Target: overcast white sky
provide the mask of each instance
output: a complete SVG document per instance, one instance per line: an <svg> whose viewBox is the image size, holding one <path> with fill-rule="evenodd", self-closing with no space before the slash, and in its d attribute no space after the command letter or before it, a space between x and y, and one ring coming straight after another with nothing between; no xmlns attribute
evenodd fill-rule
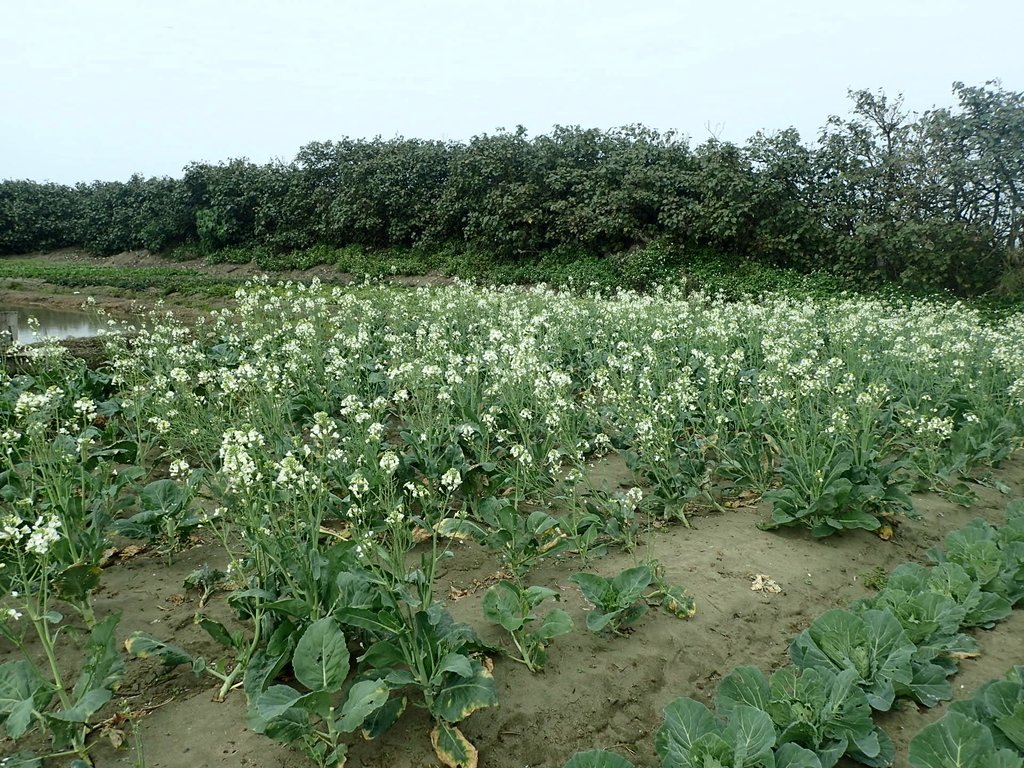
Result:
<svg viewBox="0 0 1024 768"><path fill-rule="evenodd" d="M632 123L681 131L698 144L710 135L741 142L757 131L795 126L810 141L829 114L847 112L847 88L876 88L905 93L908 106L919 110L952 104L951 85L956 79L975 85L997 77L1010 90L1024 90L1024 3L1020 0L733 0L593 0L439 0L358 2L313 0L0 0L0 177L68 182L126 178L132 173L177 175L189 161L291 159L303 143L347 136L461 139L522 123L534 135L559 124L606 128Z"/></svg>

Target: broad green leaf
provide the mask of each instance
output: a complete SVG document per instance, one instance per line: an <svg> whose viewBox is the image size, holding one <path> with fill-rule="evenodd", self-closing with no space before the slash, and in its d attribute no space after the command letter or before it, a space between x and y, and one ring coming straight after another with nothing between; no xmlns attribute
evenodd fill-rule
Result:
<svg viewBox="0 0 1024 768"><path fill-rule="evenodd" d="M102 571L98 566L88 563L79 563L66 568L56 575L53 580L54 588L61 599L71 602L82 602L99 584Z"/></svg>
<svg viewBox="0 0 1024 768"><path fill-rule="evenodd" d="M1024 754L1024 700L1016 704L1012 711L996 719L995 723L997 727L1007 739L1014 744L1018 751Z"/></svg>
<svg viewBox="0 0 1024 768"><path fill-rule="evenodd" d="M166 666L175 666L183 664L191 664L193 660L192 656L178 646L158 640L142 632L134 632L125 643L125 649L129 654L138 658L147 658L156 657Z"/></svg>
<svg viewBox="0 0 1024 768"><path fill-rule="evenodd" d="M280 671L287 661L287 654L273 656L262 650L257 650L253 655L246 668L243 678L243 687L250 705L263 692L267 685Z"/></svg>
<svg viewBox="0 0 1024 768"><path fill-rule="evenodd" d="M129 539L138 540L152 539L158 536L166 515L161 510L145 510L127 518L115 520L112 524L113 531L118 535Z"/></svg>
<svg viewBox="0 0 1024 768"><path fill-rule="evenodd" d="M477 768L478 762L478 751L461 732L459 729L442 721L438 721L431 733L431 740L435 753L442 764L448 768Z"/></svg>
<svg viewBox="0 0 1024 768"><path fill-rule="evenodd" d="M223 646L230 649L240 649L242 645L242 634L237 632L232 634L223 623L199 614L196 618L196 623L206 631L208 635L218 643Z"/></svg>
<svg viewBox="0 0 1024 768"><path fill-rule="evenodd" d="M334 617L342 624L354 626L384 635L395 635L401 633L404 627L400 619L389 610L383 610L377 611L368 609L350 608L345 608L335 612Z"/></svg>
<svg viewBox="0 0 1024 768"><path fill-rule="evenodd" d="M997 680L987 684L975 697L982 706L987 717L996 718L1004 716L1011 713L1019 702L1024 701L1024 688L1017 682L1010 680Z"/></svg>
<svg viewBox="0 0 1024 768"><path fill-rule="evenodd" d="M497 694L492 675L478 661L472 661L473 674L470 678L446 672L442 685L436 694L431 711L434 716L450 723L457 723L479 709L497 705Z"/></svg>
<svg viewBox="0 0 1024 768"><path fill-rule="evenodd" d="M31 697L8 705L8 710L0 717L8 736L15 741L25 734L31 725L35 710L33 701Z"/></svg>
<svg viewBox="0 0 1024 768"><path fill-rule="evenodd" d="M913 676L910 683L896 685L895 689L898 695L911 697L923 706L930 708L936 706L941 702L951 700L953 696L952 686L947 679L947 673L942 667L935 664L912 662L912 668Z"/></svg>
<svg viewBox="0 0 1024 768"><path fill-rule="evenodd" d="M812 751L792 743L786 743L777 749L774 756L775 768L824 768L818 756Z"/></svg>
<svg viewBox="0 0 1024 768"><path fill-rule="evenodd" d="M535 630L529 633L530 637L542 642L545 642L559 636L572 632L574 625L570 616L563 610L559 608L555 608L545 616L540 626Z"/></svg>
<svg viewBox="0 0 1024 768"><path fill-rule="evenodd" d="M525 620L520 598L519 589L514 585L507 581L502 580L491 586L486 592L483 599L483 611L486 618L491 622L499 625L509 632L515 632L522 628Z"/></svg>
<svg viewBox="0 0 1024 768"><path fill-rule="evenodd" d="M276 614L290 617L301 622L308 618L309 610L309 606L306 601L298 598L285 598L287 599L274 600L263 604L262 608L266 611Z"/></svg>
<svg viewBox="0 0 1024 768"><path fill-rule="evenodd" d="M555 600L559 600L559 593L553 589L534 585L527 588L524 592L524 596L529 607L536 607L546 600L554 598Z"/></svg>
<svg viewBox="0 0 1024 768"><path fill-rule="evenodd" d="M417 684L417 679L411 671L406 669L399 669L391 671L387 674L385 679L389 686L396 689Z"/></svg>
<svg viewBox="0 0 1024 768"><path fill-rule="evenodd" d="M336 584L338 588L338 606L342 608L351 608L370 609L378 604L378 591L364 574L358 571L341 571L336 578Z"/></svg>
<svg viewBox="0 0 1024 768"><path fill-rule="evenodd" d="M895 568L889 575L885 587L894 589L913 594L919 593L928 588L928 583L935 569L916 563L903 563Z"/></svg>
<svg viewBox="0 0 1024 768"><path fill-rule="evenodd" d="M655 748L662 761L663 768L688 768L690 764L688 754L693 744L705 734L720 732L721 726L706 706L690 698L681 697L670 703L664 710L665 719L655 738Z"/></svg>
<svg viewBox="0 0 1024 768"><path fill-rule="evenodd" d="M639 602L622 609L617 618L617 623L622 626L629 626L637 621L649 611L648 606L643 602Z"/></svg>
<svg viewBox="0 0 1024 768"><path fill-rule="evenodd" d="M537 510L530 513L527 517L526 526L527 530L538 536L557 530L559 526L558 520L552 516L542 511Z"/></svg>
<svg viewBox="0 0 1024 768"><path fill-rule="evenodd" d="M271 720L262 724L262 733L276 741L287 744L297 742L312 734L313 728L308 714L305 710L298 707L292 707Z"/></svg>
<svg viewBox="0 0 1024 768"><path fill-rule="evenodd" d="M730 766L730 768L747 768L748 763L742 756L735 753L732 744L719 733L707 733L697 739L691 747L688 754L688 764L694 768L705 768L709 766L716 768L720 766Z"/></svg>
<svg viewBox="0 0 1024 768"><path fill-rule="evenodd" d="M472 538L476 541L483 542L487 539L487 533L479 526L471 521L459 518L444 518L439 522L435 528L436 532L440 535L449 538L461 539Z"/></svg>
<svg viewBox="0 0 1024 768"><path fill-rule="evenodd" d="M968 609L964 622L964 627L990 627L1008 617L1012 612L1013 607L1008 599L1000 595L976 590L976 597L967 604Z"/></svg>
<svg viewBox="0 0 1024 768"><path fill-rule="evenodd" d="M747 666L736 668L720 681L716 691L715 704L717 711L723 716L728 716L737 705L744 704L767 712L769 701L769 685L762 671L758 667Z"/></svg>
<svg viewBox="0 0 1024 768"><path fill-rule="evenodd" d="M403 664L405 660L400 648L392 642L382 640L370 646L363 655L358 658L359 662L364 664L371 669L386 669Z"/></svg>
<svg viewBox="0 0 1024 768"><path fill-rule="evenodd" d="M445 655L438 663L435 674L450 672L462 677L468 678L474 676L474 667L471 659L463 654L452 652Z"/></svg>
<svg viewBox="0 0 1024 768"><path fill-rule="evenodd" d="M776 733L774 724L768 714L758 708L744 704L736 704L731 710L727 726L722 736L732 749L737 765L744 766L760 765L765 756L770 755L776 741Z"/></svg>
<svg viewBox="0 0 1024 768"><path fill-rule="evenodd" d="M881 521L874 515L860 508L853 506L843 506L832 511L825 516L825 520L830 526L839 531L856 529L875 530L880 527Z"/></svg>
<svg viewBox="0 0 1024 768"><path fill-rule="evenodd" d="M910 741L909 758L911 768L979 768L993 766L1020 768L1023 762L1018 756L1008 763L1004 750L997 750L994 745L991 732L983 725L955 712L951 712L940 720L926 727Z"/></svg>
<svg viewBox="0 0 1024 768"><path fill-rule="evenodd" d="M304 696L300 692L286 685L275 685L262 692L248 708L247 718L250 729L257 733L263 733L269 723L281 717L294 708L298 711L296 706ZM289 717L294 720L304 718L308 721L308 715L304 712L300 715L294 714Z"/></svg>
<svg viewBox="0 0 1024 768"><path fill-rule="evenodd" d="M1011 679L994 682L986 686L976 697L984 711L987 721L994 723L1000 734L1004 736L1019 750L1024 754L1024 685Z"/></svg>
<svg viewBox="0 0 1024 768"><path fill-rule="evenodd" d="M369 740L375 739L387 731L400 718L406 707L408 700L404 697L396 697L390 699L381 707L367 718L363 724L362 733L363 737Z"/></svg>
<svg viewBox="0 0 1024 768"><path fill-rule="evenodd" d="M139 496L140 506L143 510L154 510L172 514L181 511L187 498L187 492L177 481L170 479L162 479L150 483L144 487Z"/></svg>
<svg viewBox="0 0 1024 768"><path fill-rule="evenodd" d="M617 754L603 750L594 750L574 754L563 768L634 768L632 763Z"/></svg>
<svg viewBox="0 0 1024 768"><path fill-rule="evenodd" d="M586 626L591 632L598 633L602 632L609 624L623 612L620 610L616 610L609 613L603 613L597 610L588 612L586 616Z"/></svg>
<svg viewBox="0 0 1024 768"><path fill-rule="evenodd" d="M874 748L860 742L873 738L877 744L877 732L872 719L872 710L865 694L858 686L858 674L850 668L834 675L824 670L806 670L800 675L804 682L809 683L816 678L820 679L825 687L826 697L819 716L819 721L825 734L832 738L842 738L857 743L860 749L873 758L876 754Z"/></svg>
<svg viewBox="0 0 1024 768"><path fill-rule="evenodd" d="M80 701L90 690L101 689L116 690L124 670L124 663L116 643L115 631L121 617L120 612L108 616L91 629L88 647L88 658L76 682L72 694L75 701Z"/></svg>
<svg viewBox="0 0 1024 768"><path fill-rule="evenodd" d="M628 606L639 599L643 592L650 584L653 579L653 574L649 566L644 565L628 569L615 576L610 584L617 594L618 607Z"/></svg>
<svg viewBox="0 0 1024 768"><path fill-rule="evenodd" d="M368 717L378 710L388 701L390 690L382 679L359 681L350 688L341 712L341 717L337 722L336 727L343 732L352 732L361 726Z"/></svg>
<svg viewBox="0 0 1024 768"><path fill-rule="evenodd" d="M968 527L947 535L945 543L946 547L945 557L948 561L960 564L977 584L983 589L997 578L1002 568L1003 559L997 544L977 528Z"/></svg>
<svg viewBox="0 0 1024 768"><path fill-rule="evenodd" d="M47 717L66 722L86 724L89 718L103 707L112 698L112 693L109 689L99 688L94 688L83 695L70 709L47 713Z"/></svg>
<svg viewBox="0 0 1024 768"><path fill-rule="evenodd" d="M297 680L312 691L336 691L340 689L349 672L350 659L345 637L336 621L330 617L326 617L311 624L299 639L294 652L292 664Z"/></svg>
<svg viewBox="0 0 1024 768"><path fill-rule="evenodd" d="M572 576L570 580L578 585L585 599L598 608L608 612L617 608L616 595L609 580L596 574L586 573L579 573Z"/></svg>

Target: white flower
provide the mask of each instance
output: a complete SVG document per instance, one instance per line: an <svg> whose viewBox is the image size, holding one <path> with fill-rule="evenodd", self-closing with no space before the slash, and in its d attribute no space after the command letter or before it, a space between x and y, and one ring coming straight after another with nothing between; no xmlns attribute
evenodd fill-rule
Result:
<svg viewBox="0 0 1024 768"><path fill-rule="evenodd" d="M169 473L172 478L182 478L189 472L190 467L187 461L183 459L178 459L171 463L169 469Z"/></svg>
<svg viewBox="0 0 1024 768"><path fill-rule="evenodd" d="M161 435L166 434L170 431L171 425L168 420L155 416L148 419L148 423L153 425L155 430Z"/></svg>
<svg viewBox="0 0 1024 768"><path fill-rule="evenodd" d="M73 405L74 410L82 416L84 420L91 421L95 419L97 415L97 409L95 401L89 398L80 398L75 401Z"/></svg>
<svg viewBox="0 0 1024 768"><path fill-rule="evenodd" d="M518 461L525 466L532 464L532 457L528 450L524 445L516 444L510 447L510 453L514 459Z"/></svg>
<svg viewBox="0 0 1024 768"><path fill-rule="evenodd" d="M59 529L61 524L59 519L52 514L47 520L42 517L37 519L25 545L26 551L39 556L45 556L51 545L60 539Z"/></svg>
<svg viewBox="0 0 1024 768"><path fill-rule="evenodd" d="M9 620L18 621L23 617L23 614L14 608L9 608L6 613Z"/></svg>
<svg viewBox="0 0 1024 768"><path fill-rule="evenodd" d="M635 510L643 500L643 492L639 487L634 487L627 491L623 499L624 504L630 509Z"/></svg>
<svg viewBox="0 0 1024 768"><path fill-rule="evenodd" d="M398 468L400 464L400 458L392 451L386 451L381 457L379 461L380 468L389 476L393 474Z"/></svg>
<svg viewBox="0 0 1024 768"><path fill-rule="evenodd" d="M308 487L318 488L321 480L311 474L292 453L288 452L278 464L278 473L274 483L278 486L287 490L304 489Z"/></svg>
<svg viewBox="0 0 1024 768"><path fill-rule="evenodd" d="M418 485L411 482L406 482L403 487L410 496L415 499L424 498L429 495L429 489L424 485Z"/></svg>
<svg viewBox="0 0 1024 768"><path fill-rule="evenodd" d="M357 471L350 477L349 484L349 489L353 496L360 500L369 490L370 488L368 481L362 473Z"/></svg>
<svg viewBox="0 0 1024 768"><path fill-rule="evenodd" d="M22 520L13 514L9 514L0 519L0 542L7 541L15 541L20 540L22 533L20 529L22 524Z"/></svg>
<svg viewBox="0 0 1024 768"><path fill-rule="evenodd" d="M448 493L452 493L461 485L462 481L461 475L458 469L454 468L450 468L443 475L441 479L441 485Z"/></svg>

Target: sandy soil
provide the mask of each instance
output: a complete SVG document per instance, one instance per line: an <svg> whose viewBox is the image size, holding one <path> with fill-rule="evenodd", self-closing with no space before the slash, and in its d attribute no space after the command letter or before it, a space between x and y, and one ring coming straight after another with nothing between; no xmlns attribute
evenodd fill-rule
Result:
<svg viewBox="0 0 1024 768"><path fill-rule="evenodd" d="M495 669L500 707L476 713L463 724L465 733L480 749L480 768L559 768L576 751L600 747L617 750L640 766L658 766L652 739L661 722L661 708L683 694L709 702L718 680L736 665L754 664L770 671L786 663L789 640L822 612L870 593L863 580L876 568L888 570L907 560L926 561L925 550L977 516L1000 521L1009 497L978 484L978 502L969 509L933 496L918 496L914 502L923 519L904 523L890 543L864 532L818 541L800 532L760 532L755 525L768 514L764 505L691 518L692 528L677 526L650 530L634 554L615 552L594 562L592 569L610 575L650 555L665 564L669 581L683 585L697 598L699 614L686 622L652 610L629 637L596 637L583 629L586 608L570 577L581 565L573 556L541 564L530 581L558 589L577 631L554 642L547 670L535 676L518 664L497 658ZM128 660L128 675L119 697L121 706L148 713L136 723L148 768L218 767L295 768L307 765L301 755L245 729L243 693L236 691L223 704L212 701L213 688L184 669L167 673L152 661ZM137 628L214 658L218 648L193 622L198 596L183 594L183 577L203 564L224 565L217 545L201 541L168 564L162 555L146 552L106 569L97 612L123 611L122 637ZM410 709L395 728L378 742L354 742L349 765L406 768L435 765L425 713ZM1024 610L993 630L976 633L983 651L979 659L965 661L953 681L959 695L969 695L981 682L1004 674L1012 664L1024 662ZM463 545L442 579L441 592L470 593L449 603L455 617L476 625L486 639L502 644L504 638L482 620L479 582L495 574L496 561L478 546ZM943 714L944 706L927 712L906 704L880 721L895 740L905 767L906 744L922 726ZM102 743L94 750L97 766L137 766L131 738L119 752ZM623 465L606 461L594 469L610 487L634 484ZM1019 456L997 474L1019 495L1024 495L1024 457ZM753 575L768 574L783 587L781 594L762 594L749 589ZM230 614L221 594L203 610L226 621Z"/></svg>

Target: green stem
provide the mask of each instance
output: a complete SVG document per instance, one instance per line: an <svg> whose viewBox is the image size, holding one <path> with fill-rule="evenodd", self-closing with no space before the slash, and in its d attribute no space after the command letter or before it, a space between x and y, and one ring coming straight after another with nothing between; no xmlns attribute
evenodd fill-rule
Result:
<svg viewBox="0 0 1024 768"><path fill-rule="evenodd" d="M510 634L515 645L523 658L518 658L511 655L508 656L511 660L522 663L532 672L537 672L538 670L531 661L531 657L525 650L514 633L510 633Z"/></svg>

